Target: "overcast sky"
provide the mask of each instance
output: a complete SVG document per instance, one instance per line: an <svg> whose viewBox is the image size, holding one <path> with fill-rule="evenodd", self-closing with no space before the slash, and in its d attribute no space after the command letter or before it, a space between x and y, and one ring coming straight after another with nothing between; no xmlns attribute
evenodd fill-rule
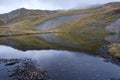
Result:
<svg viewBox="0 0 120 80"><path fill-rule="evenodd" d="M64 9L79 8L83 8L89 5L100 4L102 4L110 2L120 2L120 0L0 0L0 13L5 13L15 9L21 8L25 7L23 8L32 9L36 9L49 10Z"/></svg>

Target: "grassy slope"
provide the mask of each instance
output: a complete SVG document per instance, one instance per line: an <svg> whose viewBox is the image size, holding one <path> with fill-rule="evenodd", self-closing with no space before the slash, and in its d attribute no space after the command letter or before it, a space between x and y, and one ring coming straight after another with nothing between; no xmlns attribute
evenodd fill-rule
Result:
<svg viewBox="0 0 120 80"><path fill-rule="evenodd" d="M82 40L82 39L77 41L76 39L72 39L68 37L70 36L65 36L66 39L72 42L75 42L77 44L82 44L83 46L87 46L89 48L93 48L97 49L97 46L95 46L100 44L98 43L94 43L97 45L92 44L94 45L91 45L92 42L89 40L91 37L95 36L99 36L100 39L101 37L101 39L105 37L105 34L106 36L109 32L106 31L106 26L107 26L114 22L118 19L120 19L120 7L117 5L120 5L120 2L119 4L113 5L111 6L113 7L102 7L94 9L89 12L89 15L84 18L83 18L80 20L78 20L71 22L66 23L60 26L59 28L55 29L56 30L60 32L76 33L77 33L84 37L83 39L85 39L86 37L86 40ZM118 58L120 58L120 44L110 44L109 49L110 54ZM108 4L106 5L110 5L112 4ZM87 39L88 36L89 39ZM101 42L100 43L101 45Z"/></svg>
<svg viewBox="0 0 120 80"><path fill-rule="evenodd" d="M116 5L114 5L112 4L116 4L117 3L113 3L111 4L110 3L104 6L103 4L103 7L99 7L91 9L79 10L75 10L69 11L58 13L50 14L50 15L45 13L45 12L37 10L35 11L30 10L26 10L22 9L24 10L20 13L22 14L18 16L14 18L13 18L7 23L3 26L0 27L9 27L13 26L13 27L10 31L13 29L13 32L15 34L14 31L18 32L19 33L23 34L23 32L27 32L29 33L33 32L33 33L38 33L38 31L36 32L35 30L35 26L37 26L43 22L57 16L61 16L77 14L87 14L89 15L80 20L69 22L60 26L60 27L56 29L61 32L73 32L89 34L91 33L92 35L96 34L103 35L105 34L105 26L106 26L110 24L116 20L116 19L120 17L120 15L116 13L115 12L116 8L117 9ZM101 29L97 29L92 26L96 25L99 27L99 25ZM5 30L9 30L9 28L5 28ZM109 5L112 5L112 6L113 7L108 7ZM1 31L0 35L2 33Z"/></svg>
<svg viewBox="0 0 120 80"><path fill-rule="evenodd" d="M0 20L0 26L4 25L4 22Z"/></svg>
<svg viewBox="0 0 120 80"><path fill-rule="evenodd" d="M13 18L6 23L5 25L1 26L2 27L0 35L2 36L6 35L10 35L8 34L7 33L7 32L11 32L12 33L11 35L22 34L37 33L39 32L35 30L35 26L37 26L43 22L48 20L54 17L61 16L69 15L78 14L85 14L90 12L89 8L88 10L75 10L69 11L58 13L50 14L50 15L43 13L45 12L39 11L33 11L31 12L35 12L31 15L30 13L31 11L27 10L27 11L25 10L24 12L24 10L20 13L22 14L18 16L14 18ZM13 25L13 28L11 29L7 27L12 27ZM3 17L6 15L1 16ZM4 30L3 28L4 26Z"/></svg>
<svg viewBox="0 0 120 80"><path fill-rule="evenodd" d="M102 35L105 31L105 28L106 26L111 24L113 22L120 18L120 2L113 2L106 4L99 7L94 8L81 11L78 10L78 11L70 11L66 14L68 14L73 12L73 14L76 13L86 13L89 15L79 20L74 21L66 23L60 26L59 25L59 29L58 27L57 30L67 32L74 32L83 33L81 32L86 33L97 34L101 34L102 32Z"/></svg>
<svg viewBox="0 0 120 80"><path fill-rule="evenodd" d="M24 34L31 34L38 33L38 31L35 31L35 26L36 26L46 20L52 16L50 15L54 15L50 13L48 13L48 11L33 10L23 10L20 12L19 9L16 13L16 14L20 13L21 14L20 15L13 17L6 22L8 23L6 23L2 26L0 26L0 36L14 35L18 35L21 34L19 35ZM8 14L9 13L1 15L0 14L0 18L5 19ZM14 12L9 12L11 13L15 12L13 11ZM2 24L1 21L0 23ZM12 15L14 15L13 13Z"/></svg>
<svg viewBox="0 0 120 80"><path fill-rule="evenodd" d="M30 16L26 18L22 21L15 23L15 24L17 27L16 28L27 30L35 30L35 26L37 26L44 22L45 21L46 21L52 18L59 16L71 15L76 14L84 13L87 12L83 10L81 11L77 12L79 11L77 11L73 13L73 11L70 11L61 13L57 13L48 15L43 15L45 16L38 15Z"/></svg>
<svg viewBox="0 0 120 80"><path fill-rule="evenodd" d="M39 11L39 14L36 14L35 11L33 15L27 15L31 12L23 12L25 11L21 12L24 14L22 15L21 15L12 19L4 25L2 26L0 27L2 27L0 35L1 36L9 35L8 33L7 35L7 32L11 32L12 34L11 35L15 35L18 34L16 35L21 34L19 35L23 34L27 34L31 33L29 34L38 33L42 33L35 30L37 29L35 27L39 25L43 22L55 17L60 16L71 15L75 14L79 14L88 13L89 10L76 10L72 11L69 11L58 13L55 12L55 13L49 15L49 14L42 15L45 13L41 12L41 14ZM13 28L12 29L8 27L12 27L13 25Z"/></svg>
<svg viewBox="0 0 120 80"><path fill-rule="evenodd" d="M110 8L108 9L99 9L91 11L89 15L85 17L80 20L75 21L66 23L62 25L58 28L57 29L58 31L71 32L83 33L94 34L92 35L96 34L101 35L105 34L106 30L105 32L105 28L108 24L109 25L113 22L119 18L120 18L120 17L119 13L114 12L118 9L114 8Z"/></svg>

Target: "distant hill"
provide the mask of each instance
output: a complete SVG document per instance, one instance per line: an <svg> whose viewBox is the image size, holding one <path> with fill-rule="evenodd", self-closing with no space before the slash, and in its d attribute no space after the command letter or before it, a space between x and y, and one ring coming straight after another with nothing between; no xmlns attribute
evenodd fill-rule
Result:
<svg viewBox="0 0 120 80"><path fill-rule="evenodd" d="M112 2L102 5L104 7L111 7L114 8L112 7L116 8L120 8L120 2Z"/></svg>
<svg viewBox="0 0 120 80"><path fill-rule="evenodd" d="M35 16L40 15L38 16L43 16L55 13L59 12L58 11L54 11L44 10L30 10L23 8L19 8L21 9L14 10L8 13L2 14L0 14L0 19L4 21L4 22L8 22L12 20L13 21L18 21L22 19L24 19L31 16Z"/></svg>
<svg viewBox="0 0 120 80"><path fill-rule="evenodd" d="M14 10L8 13L2 14L0 14L0 36L11 35L18 35L29 34L38 33L38 31L35 31L35 26L36 26L45 20L49 19L49 16L56 14L60 12L59 10L52 11L48 10L31 10L23 8L19 8L21 9Z"/></svg>

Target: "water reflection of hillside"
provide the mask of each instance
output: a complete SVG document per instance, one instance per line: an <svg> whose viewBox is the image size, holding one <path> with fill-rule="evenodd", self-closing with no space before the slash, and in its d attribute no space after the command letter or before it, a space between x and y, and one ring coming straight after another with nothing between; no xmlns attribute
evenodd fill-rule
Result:
<svg viewBox="0 0 120 80"><path fill-rule="evenodd" d="M106 45L108 45L110 43L118 43L120 38L119 38L120 36L118 35L108 35L104 36L96 35L82 34L66 33L61 33L57 34L40 34L36 35L22 36L1 37L0 39L0 43L1 45L5 45L13 47L20 50L39 50L46 49L46 50L50 49L63 50L67 50L79 52L84 52L94 54L98 54L98 56L100 52L105 53L107 52L107 46L103 46Z"/></svg>
<svg viewBox="0 0 120 80"><path fill-rule="evenodd" d="M97 37L99 36L94 37L94 36L91 37L78 35L74 34L62 34L62 36L58 34L59 35L53 34L41 34L37 35L33 35L25 36L21 36L5 37L1 37L0 39L0 43L1 45L5 45L9 46L22 50L35 50L50 49L55 49L68 50L73 51L86 52L90 53L88 52L94 53L98 52L99 47L105 42L104 39L100 38Z"/></svg>

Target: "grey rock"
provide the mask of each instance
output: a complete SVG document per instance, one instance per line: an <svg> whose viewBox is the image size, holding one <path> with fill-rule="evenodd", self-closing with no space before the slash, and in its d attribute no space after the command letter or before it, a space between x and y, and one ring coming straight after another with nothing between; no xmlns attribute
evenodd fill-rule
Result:
<svg viewBox="0 0 120 80"><path fill-rule="evenodd" d="M50 30L54 28L58 27L63 24L74 20L78 20L86 16L86 14L81 14L77 15L64 16L60 17L62 16L59 17L56 17L44 22L45 23L40 24L36 29L40 31Z"/></svg>
<svg viewBox="0 0 120 80"><path fill-rule="evenodd" d="M119 19L110 25L106 27L106 29L109 33L110 32L120 33L120 19Z"/></svg>

